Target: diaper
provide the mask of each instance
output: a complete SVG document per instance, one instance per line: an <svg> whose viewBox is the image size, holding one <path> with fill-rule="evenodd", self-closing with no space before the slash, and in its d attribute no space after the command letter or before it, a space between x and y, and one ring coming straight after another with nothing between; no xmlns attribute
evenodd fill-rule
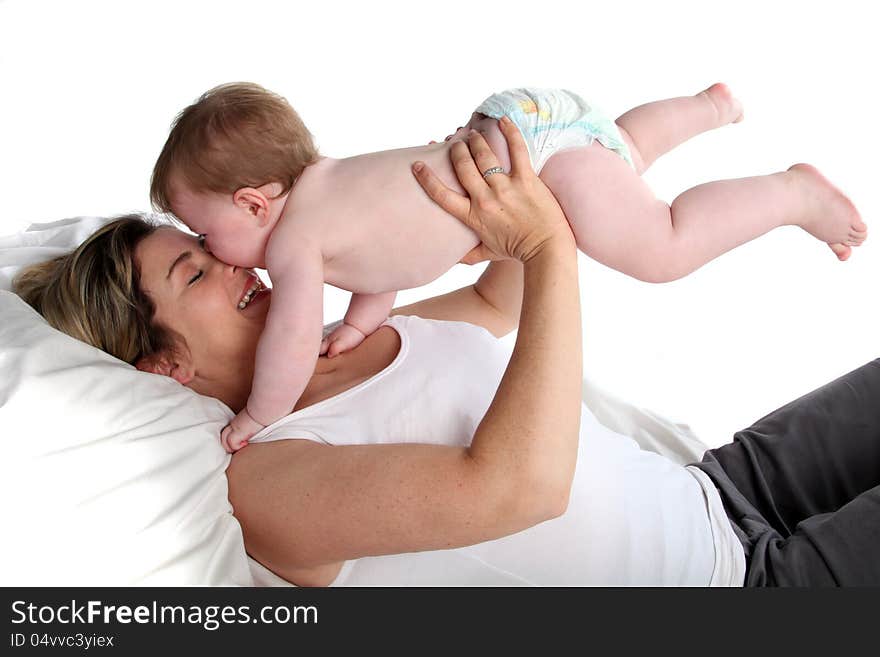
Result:
<svg viewBox="0 0 880 657"><path fill-rule="evenodd" d="M485 100L475 111L497 120L506 114L523 134L535 172L539 173L551 156L563 150L589 145L598 140L604 147L616 152L631 166L635 169L628 146L624 141L616 124L599 109L589 104L573 92L557 89L517 88L494 94Z"/></svg>

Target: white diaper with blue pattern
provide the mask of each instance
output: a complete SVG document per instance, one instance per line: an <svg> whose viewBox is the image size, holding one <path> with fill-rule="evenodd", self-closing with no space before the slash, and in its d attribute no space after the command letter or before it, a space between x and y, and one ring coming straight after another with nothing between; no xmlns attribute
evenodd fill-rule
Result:
<svg viewBox="0 0 880 657"><path fill-rule="evenodd" d="M597 140L605 147L618 153L631 167L635 168L629 149L622 137L617 125L598 108L589 104L575 93L561 89L517 88L494 94L485 100L475 111L486 116L498 119L506 114L520 130L526 141L534 170L539 173L551 156L560 151L589 145Z"/></svg>

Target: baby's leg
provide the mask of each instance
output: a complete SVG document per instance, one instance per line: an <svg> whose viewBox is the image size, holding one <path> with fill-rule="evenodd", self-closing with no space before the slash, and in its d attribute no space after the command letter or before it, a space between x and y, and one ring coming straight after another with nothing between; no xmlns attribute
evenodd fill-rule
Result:
<svg viewBox="0 0 880 657"><path fill-rule="evenodd" d="M619 155L595 143L588 147L559 152L550 159L541 172L541 178L553 192L566 214L581 250L594 259L631 276L650 282L666 282L682 277L723 253L782 225L799 225L822 241L846 246L834 247L841 260L848 256L849 247L861 244L866 229L852 203L813 168L806 165L796 165L787 171L764 176L712 182L688 190L675 199L671 207L656 198L645 183Z"/></svg>
<svg viewBox="0 0 880 657"><path fill-rule="evenodd" d="M741 121L743 116L742 105L734 98L726 85L718 83L693 96L674 98L647 103L630 110L618 118L616 122L632 152L633 160L640 174L647 169L657 158L696 135L727 124Z"/></svg>

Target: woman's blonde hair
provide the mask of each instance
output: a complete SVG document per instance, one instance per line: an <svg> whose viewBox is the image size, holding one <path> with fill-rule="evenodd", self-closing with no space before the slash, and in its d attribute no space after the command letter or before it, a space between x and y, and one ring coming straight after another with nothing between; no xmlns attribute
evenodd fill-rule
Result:
<svg viewBox="0 0 880 657"><path fill-rule="evenodd" d="M159 227L141 215L133 214L120 217L102 227L71 253L28 267L19 274L13 284L13 290L47 319L51 326L129 363L134 363L140 358L174 346L170 333L154 321L155 306L140 286L140 275L135 258L135 250L142 240L152 234Z"/></svg>
<svg viewBox="0 0 880 657"><path fill-rule="evenodd" d="M258 187L275 181L282 185L282 195L288 192L305 167L317 161L318 154L311 135L297 114L284 98L254 83L229 83L214 88L206 92L193 104L185 108L174 120L171 130L154 167L151 179L150 198L155 208L163 212L171 212L172 178L179 178L192 192L232 193L244 187Z"/></svg>

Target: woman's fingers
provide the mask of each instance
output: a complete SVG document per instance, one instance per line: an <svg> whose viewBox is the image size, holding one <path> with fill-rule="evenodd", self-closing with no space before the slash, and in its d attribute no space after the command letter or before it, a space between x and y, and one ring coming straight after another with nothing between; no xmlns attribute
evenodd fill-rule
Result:
<svg viewBox="0 0 880 657"><path fill-rule="evenodd" d="M487 261L492 261L504 259L483 244L484 243L480 243L459 260L459 263L468 265L472 265Z"/></svg>
<svg viewBox="0 0 880 657"><path fill-rule="evenodd" d="M463 142L454 142L450 150L450 157L457 176L460 182L471 199L475 199L482 193L486 192L486 184L470 150L470 144L467 145Z"/></svg>
<svg viewBox="0 0 880 657"><path fill-rule="evenodd" d="M466 263L476 262L484 257L497 258L514 258L524 262L530 259L551 240L565 239L573 244L573 237L560 207L551 192L532 171L527 149L518 130L508 119L501 122L518 175L512 176L496 173L484 179L483 172L498 165L498 161L485 139L478 133L471 132L468 137L468 147L462 142L455 142L450 149L450 156L457 176L468 197L463 196L450 189L422 162L413 164L413 171L423 188L438 205L461 221L475 232L482 242L482 246L465 255L462 261Z"/></svg>
<svg viewBox="0 0 880 657"><path fill-rule="evenodd" d="M520 131L511 120L507 116L503 116L499 121L499 127L507 142L511 161L511 175L518 175L526 171L532 171L530 158L527 147Z"/></svg>
<svg viewBox="0 0 880 657"><path fill-rule="evenodd" d="M428 166L421 162L415 162L412 168L414 174L420 184L430 198L442 208L460 220L466 219L470 211L470 202L468 198L459 194L445 185Z"/></svg>
<svg viewBox="0 0 880 657"><path fill-rule="evenodd" d="M469 134L468 145L481 176L487 184L491 187L508 182L506 175L502 173L496 173L486 176L482 175L488 170L499 167L499 161L482 135L478 131L473 131Z"/></svg>

